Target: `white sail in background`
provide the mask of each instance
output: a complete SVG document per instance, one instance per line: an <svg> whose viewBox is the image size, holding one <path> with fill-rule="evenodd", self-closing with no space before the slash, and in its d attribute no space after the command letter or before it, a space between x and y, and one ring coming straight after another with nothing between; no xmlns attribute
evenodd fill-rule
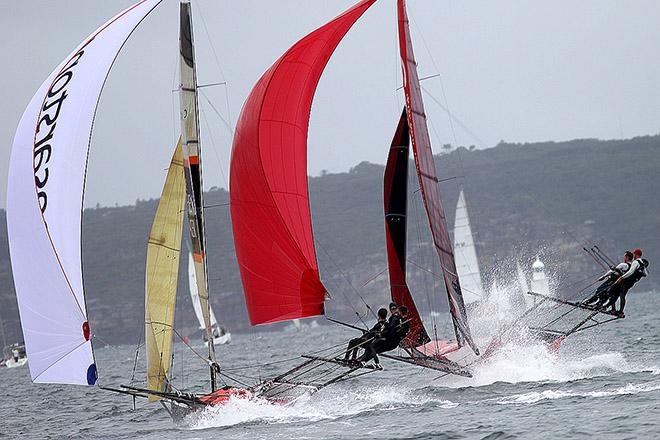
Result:
<svg viewBox="0 0 660 440"><path fill-rule="evenodd" d="M462 189L459 195L454 226L454 249L457 272L460 280L464 301L467 304L480 300L484 298L484 291L475 247L473 238L464 193Z"/></svg>
<svg viewBox="0 0 660 440"><path fill-rule="evenodd" d="M197 285L195 265L192 255L189 252L188 260L189 289L194 310L199 323L200 330L205 330L205 325ZM212 308L210 308L210 319L212 328L218 327L217 321Z"/></svg>
<svg viewBox="0 0 660 440"><path fill-rule="evenodd" d="M83 288L81 246L82 207L86 168L93 121L101 91L107 75L121 47L136 27L161 0L144 0L127 9L103 25L89 37L56 68L41 86L27 107L19 123L14 140L9 168L7 203L7 222L13 275L32 381L42 383L95 384L96 368L93 356Z"/></svg>
<svg viewBox="0 0 660 440"><path fill-rule="evenodd" d="M521 290L525 295L530 290L526 275L525 274L521 266L519 261L516 261L517 277L518 283Z"/></svg>
<svg viewBox="0 0 660 440"><path fill-rule="evenodd" d="M519 304L523 304L527 306L533 305L534 297L526 293L530 291L530 287L528 281L527 276L521 266L519 261L516 261L517 278L519 289L520 289Z"/></svg>

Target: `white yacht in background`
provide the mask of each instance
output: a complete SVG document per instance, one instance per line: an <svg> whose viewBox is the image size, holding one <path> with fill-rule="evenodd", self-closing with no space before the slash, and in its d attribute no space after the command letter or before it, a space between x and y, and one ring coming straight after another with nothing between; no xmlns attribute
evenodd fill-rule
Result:
<svg viewBox="0 0 660 440"><path fill-rule="evenodd" d="M200 325L199 329L204 330L204 319L202 313L202 308L197 287L196 276L194 263L192 255L189 253L188 265L189 281L189 288L192 302L195 313ZM231 343L231 333L229 332L223 327L219 325L213 311L212 307L210 307L210 315L213 339L213 345L219 345ZM208 341L205 332L204 334L204 339L205 345L208 345Z"/></svg>
<svg viewBox="0 0 660 440"><path fill-rule="evenodd" d="M466 305L472 303L479 301L485 298L483 285L473 237L465 198L464 191L461 189L458 199L455 216L454 229L454 249L457 272L459 277L463 296Z"/></svg>
<svg viewBox="0 0 660 440"><path fill-rule="evenodd" d="M26 365L28 360L25 348L25 344L21 343L16 343L6 347L3 352L4 356L4 359L0 365L9 368L15 368L20 367Z"/></svg>

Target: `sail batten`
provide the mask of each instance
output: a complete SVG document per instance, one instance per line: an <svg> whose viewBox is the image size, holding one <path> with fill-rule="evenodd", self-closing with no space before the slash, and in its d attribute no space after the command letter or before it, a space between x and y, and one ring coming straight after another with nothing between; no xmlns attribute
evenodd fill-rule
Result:
<svg viewBox="0 0 660 440"><path fill-rule="evenodd" d="M312 101L318 82L328 60L343 37L362 14L373 4L375 0L363 0L342 14L294 44L256 83L244 105L236 127L232 151L230 178L231 211L236 251L250 320L253 325L323 315L326 290L319 277L312 229L307 182L307 130Z"/></svg>
<svg viewBox="0 0 660 440"><path fill-rule="evenodd" d="M147 251L145 286L145 338L147 361L147 385L150 390L162 392L167 391L174 330L174 320L181 245L183 226L185 197L184 168L181 138L173 155L149 236Z"/></svg>
<svg viewBox="0 0 660 440"><path fill-rule="evenodd" d="M159 4L161 0L143 0L126 9L101 26L84 41L50 74L29 103L18 125L12 148L7 195L7 221L12 269L31 376L35 382L93 385L96 381L96 370L91 343L92 333L87 319L82 270L81 241L82 207L86 168L92 128L97 106L105 80L122 46L141 21Z"/></svg>
<svg viewBox="0 0 660 440"><path fill-rule="evenodd" d="M404 0L398 0L398 26L400 55L402 62L404 89L408 121L418 177L425 209L442 271L457 342L461 345L468 344L476 354L479 350L472 339L468 322L447 225L439 189L436 169L433 156L417 69L410 33L408 19Z"/></svg>
<svg viewBox="0 0 660 440"><path fill-rule="evenodd" d="M392 300L400 306L404 305L409 309L410 330L401 345L408 347L416 347L429 343L430 339L425 329L409 289L406 281L407 231L407 218L409 144L410 142L406 109L404 108L391 144L384 175L384 206L387 248L390 287Z"/></svg>

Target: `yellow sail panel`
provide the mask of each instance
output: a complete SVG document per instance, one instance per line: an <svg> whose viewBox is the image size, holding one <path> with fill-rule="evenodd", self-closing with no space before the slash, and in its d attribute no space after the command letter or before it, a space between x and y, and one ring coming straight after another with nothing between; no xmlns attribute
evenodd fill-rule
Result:
<svg viewBox="0 0 660 440"><path fill-rule="evenodd" d="M185 196L185 185L182 143L180 138L173 156L149 236L147 254L145 296L145 340L147 356L147 385L150 390L166 392L172 347L175 306L183 223Z"/></svg>

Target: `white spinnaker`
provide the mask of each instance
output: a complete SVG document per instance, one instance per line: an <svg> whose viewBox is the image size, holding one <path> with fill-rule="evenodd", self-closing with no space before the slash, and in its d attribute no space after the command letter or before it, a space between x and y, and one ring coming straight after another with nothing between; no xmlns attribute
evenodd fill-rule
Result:
<svg viewBox="0 0 660 440"><path fill-rule="evenodd" d="M189 288L194 311L200 325L199 329L203 330L206 329L202 312L202 308L198 292L195 267L192 255L189 252L188 259ZM217 326L217 321L212 308L210 308L210 319L212 328Z"/></svg>
<svg viewBox="0 0 660 440"><path fill-rule="evenodd" d="M460 280L464 301L467 304L480 300L484 298L484 293L475 246L472 233L464 193L461 189L458 199L454 227L454 249L457 272Z"/></svg>
<svg viewBox="0 0 660 440"><path fill-rule="evenodd" d="M87 159L95 111L107 75L119 51L134 29L161 0L143 0L114 17L93 33L54 70L31 100L19 123L13 143L9 169L7 201L7 221L12 269L32 380L40 383L95 384L96 370L92 350L82 281L81 237L82 207Z"/></svg>

